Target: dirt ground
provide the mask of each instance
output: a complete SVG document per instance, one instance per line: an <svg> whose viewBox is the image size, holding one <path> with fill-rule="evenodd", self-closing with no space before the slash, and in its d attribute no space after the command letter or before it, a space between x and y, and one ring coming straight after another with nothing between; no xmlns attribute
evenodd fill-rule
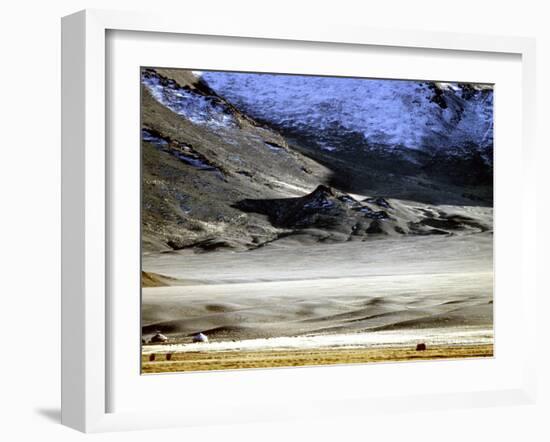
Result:
<svg viewBox="0 0 550 442"><path fill-rule="evenodd" d="M154 360L150 361L151 355L143 355L142 360L142 374L174 372L213 370L229 370L249 368L263 368L364 363L443 359L493 357L493 345L476 345L474 346L439 346L428 348L423 351L418 351L414 348L404 347L397 348L341 349L317 349L304 351L300 350L202 352L191 352L167 354L154 354Z"/></svg>

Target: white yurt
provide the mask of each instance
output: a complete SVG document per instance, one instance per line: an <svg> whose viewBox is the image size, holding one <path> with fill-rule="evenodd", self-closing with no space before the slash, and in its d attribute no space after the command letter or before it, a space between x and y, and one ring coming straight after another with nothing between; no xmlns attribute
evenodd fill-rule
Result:
<svg viewBox="0 0 550 442"><path fill-rule="evenodd" d="M168 341L168 337L167 337L159 332L157 332L153 337L152 335L150 342L153 343L164 343Z"/></svg>
<svg viewBox="0 0 550 442"><path fill-rule="evenodd" d="M193 342L208 342L208 337L204 334L201 331L193 336Z"/></svg>

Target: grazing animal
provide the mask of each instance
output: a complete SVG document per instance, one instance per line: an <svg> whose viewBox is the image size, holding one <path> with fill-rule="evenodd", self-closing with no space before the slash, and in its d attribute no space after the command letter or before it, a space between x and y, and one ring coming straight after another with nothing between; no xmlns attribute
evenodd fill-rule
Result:
<svg viewBox="0 0 550 442"><path fill-rule="evenodd" d="M172 356L172 354L171 353L167 353L166 356L166 360L169 361L171 360Z"/></svg>
<svg viewBox="0 0 550 442"><path fill-rule="evenodd" d="M149 359L149 361L154 361L155 359L155 354L150 354Z"/></svg>
<svg viewBox="0 0 550 442"><path fill-rule="evenodd" d="M427 348L425 343L418 343L416 347L416 351L425 351Z"/></svg>

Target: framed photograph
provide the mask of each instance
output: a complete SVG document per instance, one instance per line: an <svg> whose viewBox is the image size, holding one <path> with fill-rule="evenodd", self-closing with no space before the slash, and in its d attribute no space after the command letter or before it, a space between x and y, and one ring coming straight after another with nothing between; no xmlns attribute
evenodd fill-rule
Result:
<svg viewBox="0 0 550 442"><path fill-rule="evenodd" d="M174 17L85 10L63 19L63 131L62 422L85 432L356 414L424 408L446 408L532 402L534 395L534 268L534 229L533 178L528 172L533 160L534 43L531 39L319 26L269 26L199 20L183 25Z"/></svg>

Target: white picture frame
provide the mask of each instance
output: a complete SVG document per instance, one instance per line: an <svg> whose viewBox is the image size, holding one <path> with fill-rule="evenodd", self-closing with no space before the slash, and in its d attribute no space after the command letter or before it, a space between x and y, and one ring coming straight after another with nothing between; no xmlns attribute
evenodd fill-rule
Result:
<svg viewBox="0 0 550 442"><path fill-rule="evenodd" d="M421 395L363 397L329 397L324 400L316 399L310 408L274 405L254 412L254 403L243 404L214 417L219 422L238 422L346 414L366 414L381 410L392 412L414 408L432 409L509 404L533 403L536 391L535 374L537 358L534 348L536 294L534 257L536 243L534 229L525 228L535 217L536 197L533 171L535 142L535 43L533 39L513 37L354 28L324 24L273 24L238 21L225 22L199 17L184 22L173 16L94 10L85 10L62 19L62 370L62 424L87 432L209 424L213 416L207 417L168 407L154 412L109 410L109 394L111 387L109 372L111 358L108 331L110 321L116 321L109 309L108 294L108 244L112 239L108 228L109 202L107 139L106 125L108 84L106 78L107 52L106 35L112 31L159 33L163 35L196 35L294 42L329 43L393 48L467 52L479 54L510 54L521 57L521 132L522 186L520 191L522 206L521 250L516 263L520 265L524 336L531 336L521 354L522 376L497 389L464 391L460 393L443 391ZM273 371L263 371L263 380L274 376ZM234 413L241 408L249 413Z"/></svg>

